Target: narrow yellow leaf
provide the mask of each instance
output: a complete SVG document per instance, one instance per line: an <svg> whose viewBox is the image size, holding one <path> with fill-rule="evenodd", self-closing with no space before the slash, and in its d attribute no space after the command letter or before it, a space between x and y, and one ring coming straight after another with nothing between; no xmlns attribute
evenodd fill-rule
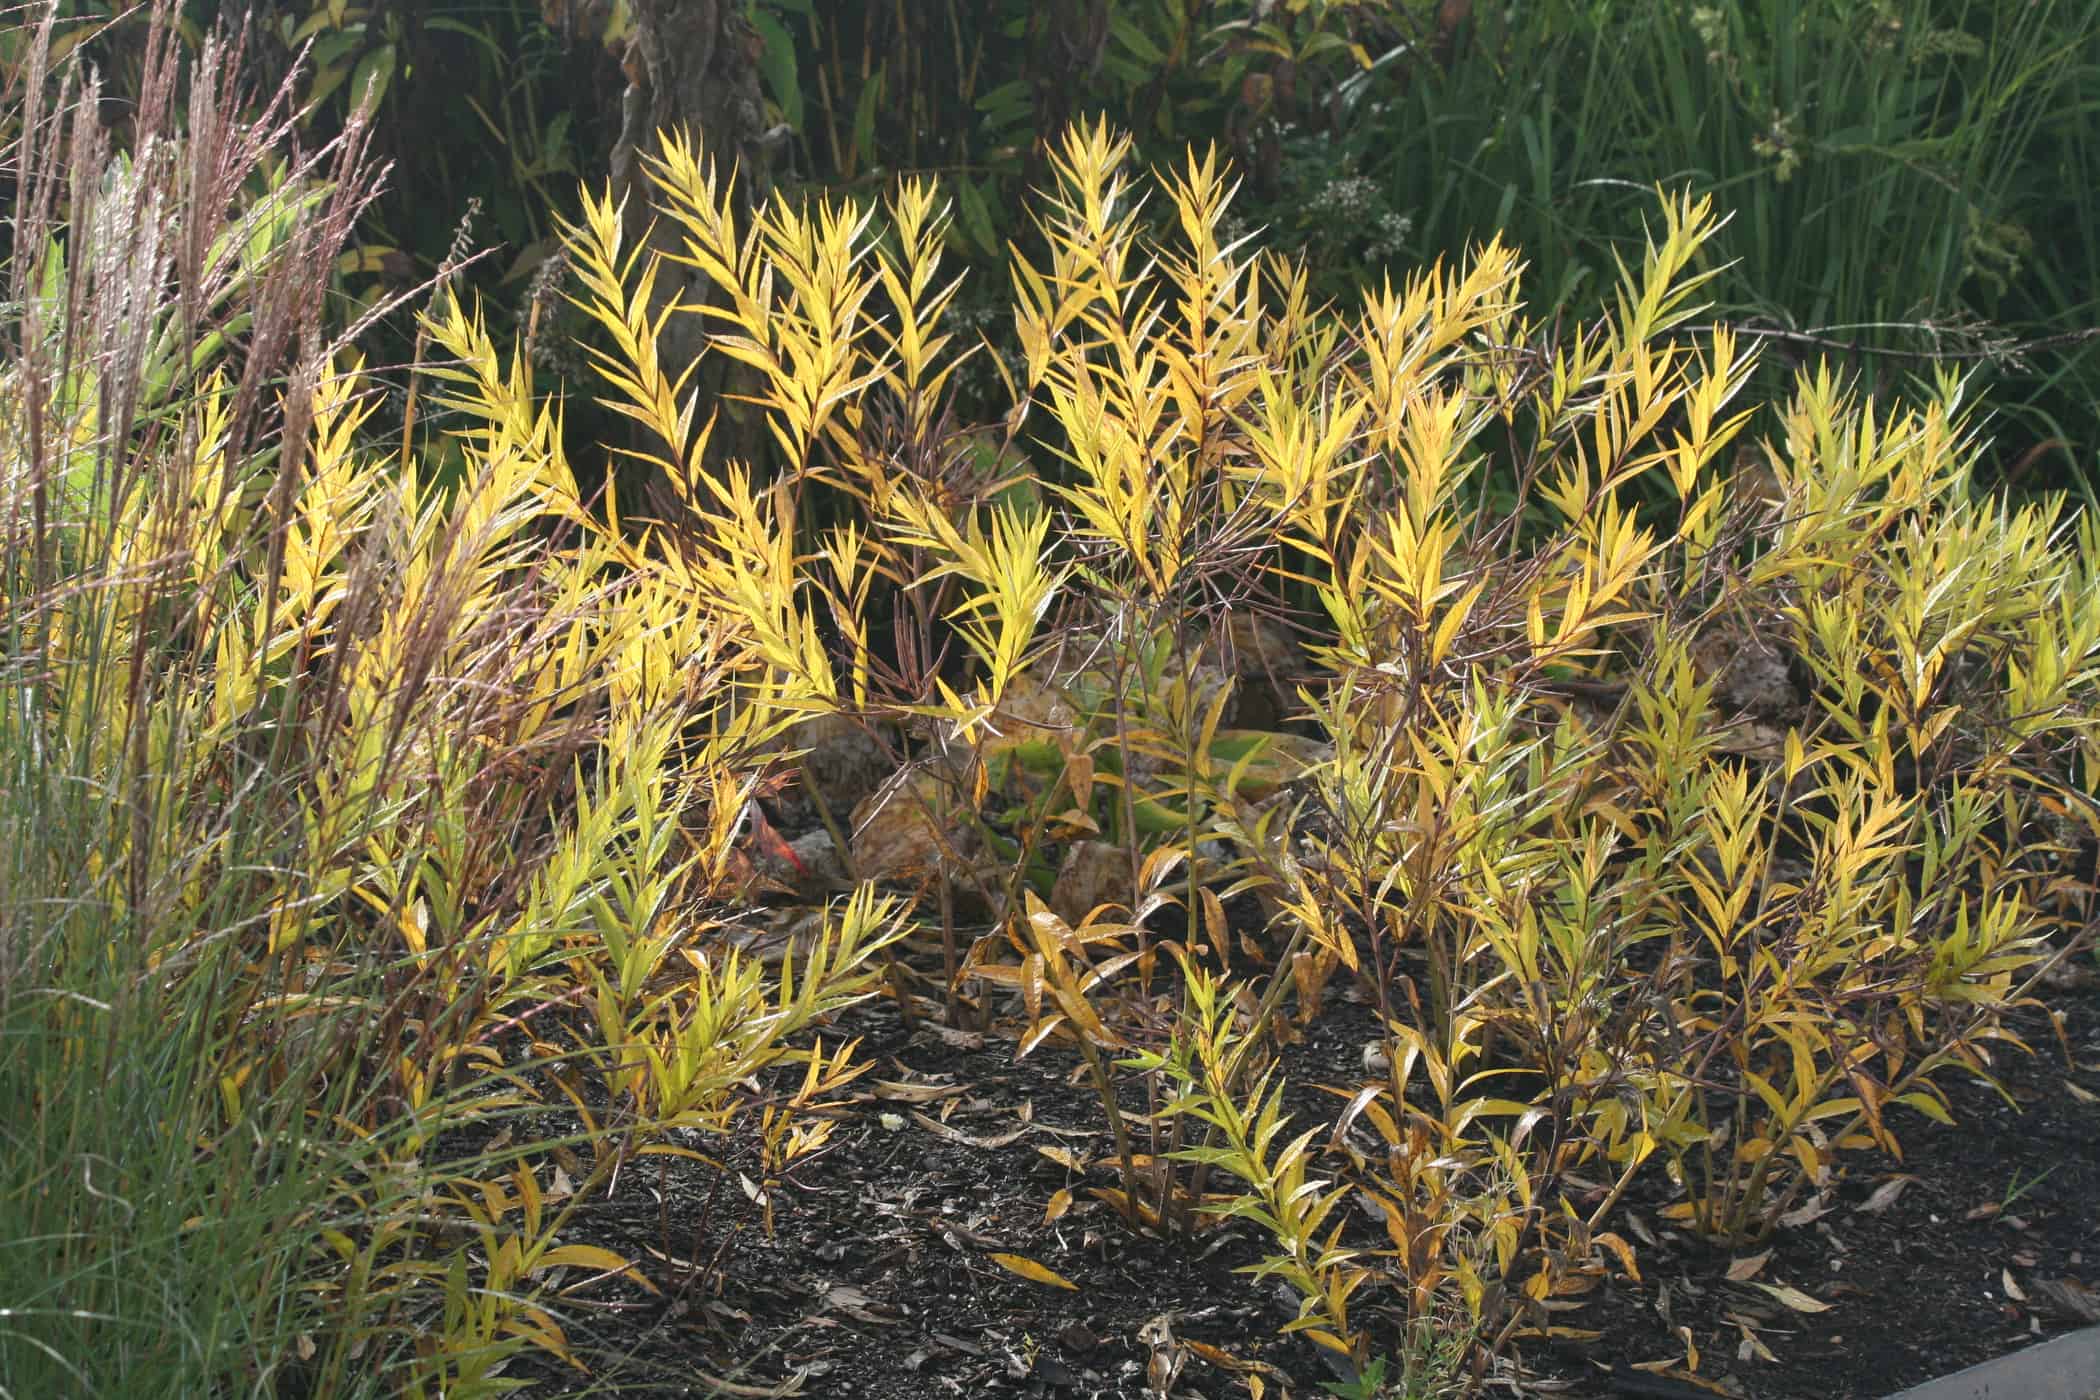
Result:
<svg viewBox="0 0 2100 1400"><path fill-rule="evenodd" d="M1629 1242L1614 1232L1601 1232L1593 1237L1593 1242L1611 1250L1627 1274L1636 1282L1641 1281L1635 1254Z"/></svg>
<svg viewBox="0 0 2100 1400"><path fill-rule="evenodd" d="M1009 1271L1031 1281L1072 1291L1078 1291L1078 1286L1041 1263L1021 1255L1009 1253L992 1253L987 1256L993 1261Z"/></svg>
<svg viewBox="0 0 2100 1400"><path fill-rule="evenodd" d="M558 1246L541 1255L536 1264L534 1272L557 1267L571 1266L610 1272L622 1272L631 1268L631 1262L623 1256L601 1247L579 1244Z"/></svg>
<svg viewBox="0 0 2100 1400"><path fill-rule="evenodd" d="M1311 1327L1303 1330L1302 1335L1317 1345L1342 1356L1351 1356L1355 1353L1349 1343L1325 1328Z"/></svg>

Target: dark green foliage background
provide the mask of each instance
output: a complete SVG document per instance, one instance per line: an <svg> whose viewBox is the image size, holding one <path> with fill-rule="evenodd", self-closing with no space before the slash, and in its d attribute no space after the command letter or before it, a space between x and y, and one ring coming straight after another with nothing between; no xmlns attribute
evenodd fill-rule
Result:
<svg viewBox="0 0 2100 1400"><path fill-rule="evenodd" d="M1573 319L1596 314L1617 258L1637 246L1656 184L1713 192L1734 220L1721 241L1735 265L1713 284L1716 315L1771 333L1768 375L1833 353L1879 390L1897 390L1944 354L1971 368L1996 414L1987 472L2021 489L2071 488L2091 500L2100 476L2100 341L2082 337L2100 302L2100 12L2082 0L1712 0L1541 0L1082 0L1052 8L1015 0L748 0L749 49L762 72L775 180L782 189L873 193L900 170L936 173L955 202L954 250L973 270L962 309L997 342L1008 241L1031 241L1018 212L1025 189L1044 178L1043 140L1075 116L1101 113L1134 132L1148 161L1216 141L1245 175L1239 226L1308 257L1316 290L1338 298L1501 233L1529 258L1533 307ZM341 280L345 314L429 275L457 248L486 252L466 275L498 311L522 326L556 217L574 208L578 181L600 182L618 126L627 7L604 0L387 0L367 6L277 0L254 7L247 32L261 72L283 72L305 50L300 88L316 138L340 125L358 92L375 95L375 145L394 164L390 191ZM114 93L124 87L126 26L97 38ZM965 414L989 404L997 381L987 370L961 384ZM237 20L230 6L191 3L189 33Z"/></svg>

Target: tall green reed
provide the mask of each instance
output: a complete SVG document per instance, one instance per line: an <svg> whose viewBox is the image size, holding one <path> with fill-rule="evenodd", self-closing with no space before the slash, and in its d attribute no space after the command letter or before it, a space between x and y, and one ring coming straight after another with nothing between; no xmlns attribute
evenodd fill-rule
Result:
<svg viewBox="0 0 2100 1400"><path fill-rule="evenodd" d="M2066 484L2067 466L2090 475L2100 416L2100 345L2061 342L2021 357L2001 353L2008 343L2059 336L2092 324L2100 278L2091 123L2100 87L2100 10L2066 0L2004 6L1980 0L1717 0L1710 4L1552 0L1542 5L1476 8L1472 35L1443 62L1412 61L1401 81L1366 90L1341 134L1299 138L1297 202L1322 197L1322 181L1360 180L1358 217L1326 224L1350 232L1401 219L1406 238L1333 248L1330 280L1355 281L1361 260L1414 264L1499 235L1526 249L1539 306L1579 319L1607 308L1617 257L1639 249L1649 190L1657 183L1713 195L1733 217L1707 258L1724 269L1709 288L1715 315L1762 332L1770 388L1827 353L1855 356L1879 387L1893 389L1922 374L1935 355L1997 382L1993 396L2011 427L1998 469L2022 485Z"/></svg>

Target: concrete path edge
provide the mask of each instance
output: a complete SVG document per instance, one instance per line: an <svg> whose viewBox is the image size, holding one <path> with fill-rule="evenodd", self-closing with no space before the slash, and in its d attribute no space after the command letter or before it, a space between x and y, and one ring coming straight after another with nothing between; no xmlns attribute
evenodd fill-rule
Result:
<svg viewBox="0 0 2100 1400"><path fill-rule="evenodd" d="M1901 1392L1889 1400L2100 1400L2100 1327L2088 1327Z"/></svg>

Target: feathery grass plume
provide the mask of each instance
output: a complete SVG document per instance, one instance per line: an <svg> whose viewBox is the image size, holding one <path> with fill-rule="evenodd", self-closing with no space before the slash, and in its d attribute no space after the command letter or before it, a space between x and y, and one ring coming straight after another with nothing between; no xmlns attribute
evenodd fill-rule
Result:
<svg viewBox="0 0 2100 1400"><path fill-rule="evenodd" d="M155 10L131 150L114 151L96 121L94 76L51 61L56 8L44 9L17 108L7 360L0 368L0 760L6 764L0 941L0 1079L28 1112L8 1130L5 1249L38 1251L1 1269L0 1385L10 1393L177 1394L290 1387L314 1394L499 1394L527 1348L581 1367L562 1320L566 1299L614 1274L646 1283L623 1256L569 1238L575 1211L677 1128L752 1135L775 1173L824 1142L811 1113L857 1072L850 1046L810 1039L841 1008L874 988L874 964L900 931L893 904L863 890L828 916L806 955L772 970L735 952L725 896L738 882L737 836L761 750L793 717L777 696L739 689L768 639L725 608L691 610L667 560L628 569L629 540L585 503L522 356L499 353L478 316L445 295L429 311L435 422L464 465L455 475L368 440L378 383L321 315L335 257L376 186L357 128L319 152L297 149L282 89L245 117L237 49L207 42L184 83L167 5ZM524 1116L567 1107L569 1128L504 1147ZM581 1181L557 1170L573 1148L591 1154Z"/></svg>

